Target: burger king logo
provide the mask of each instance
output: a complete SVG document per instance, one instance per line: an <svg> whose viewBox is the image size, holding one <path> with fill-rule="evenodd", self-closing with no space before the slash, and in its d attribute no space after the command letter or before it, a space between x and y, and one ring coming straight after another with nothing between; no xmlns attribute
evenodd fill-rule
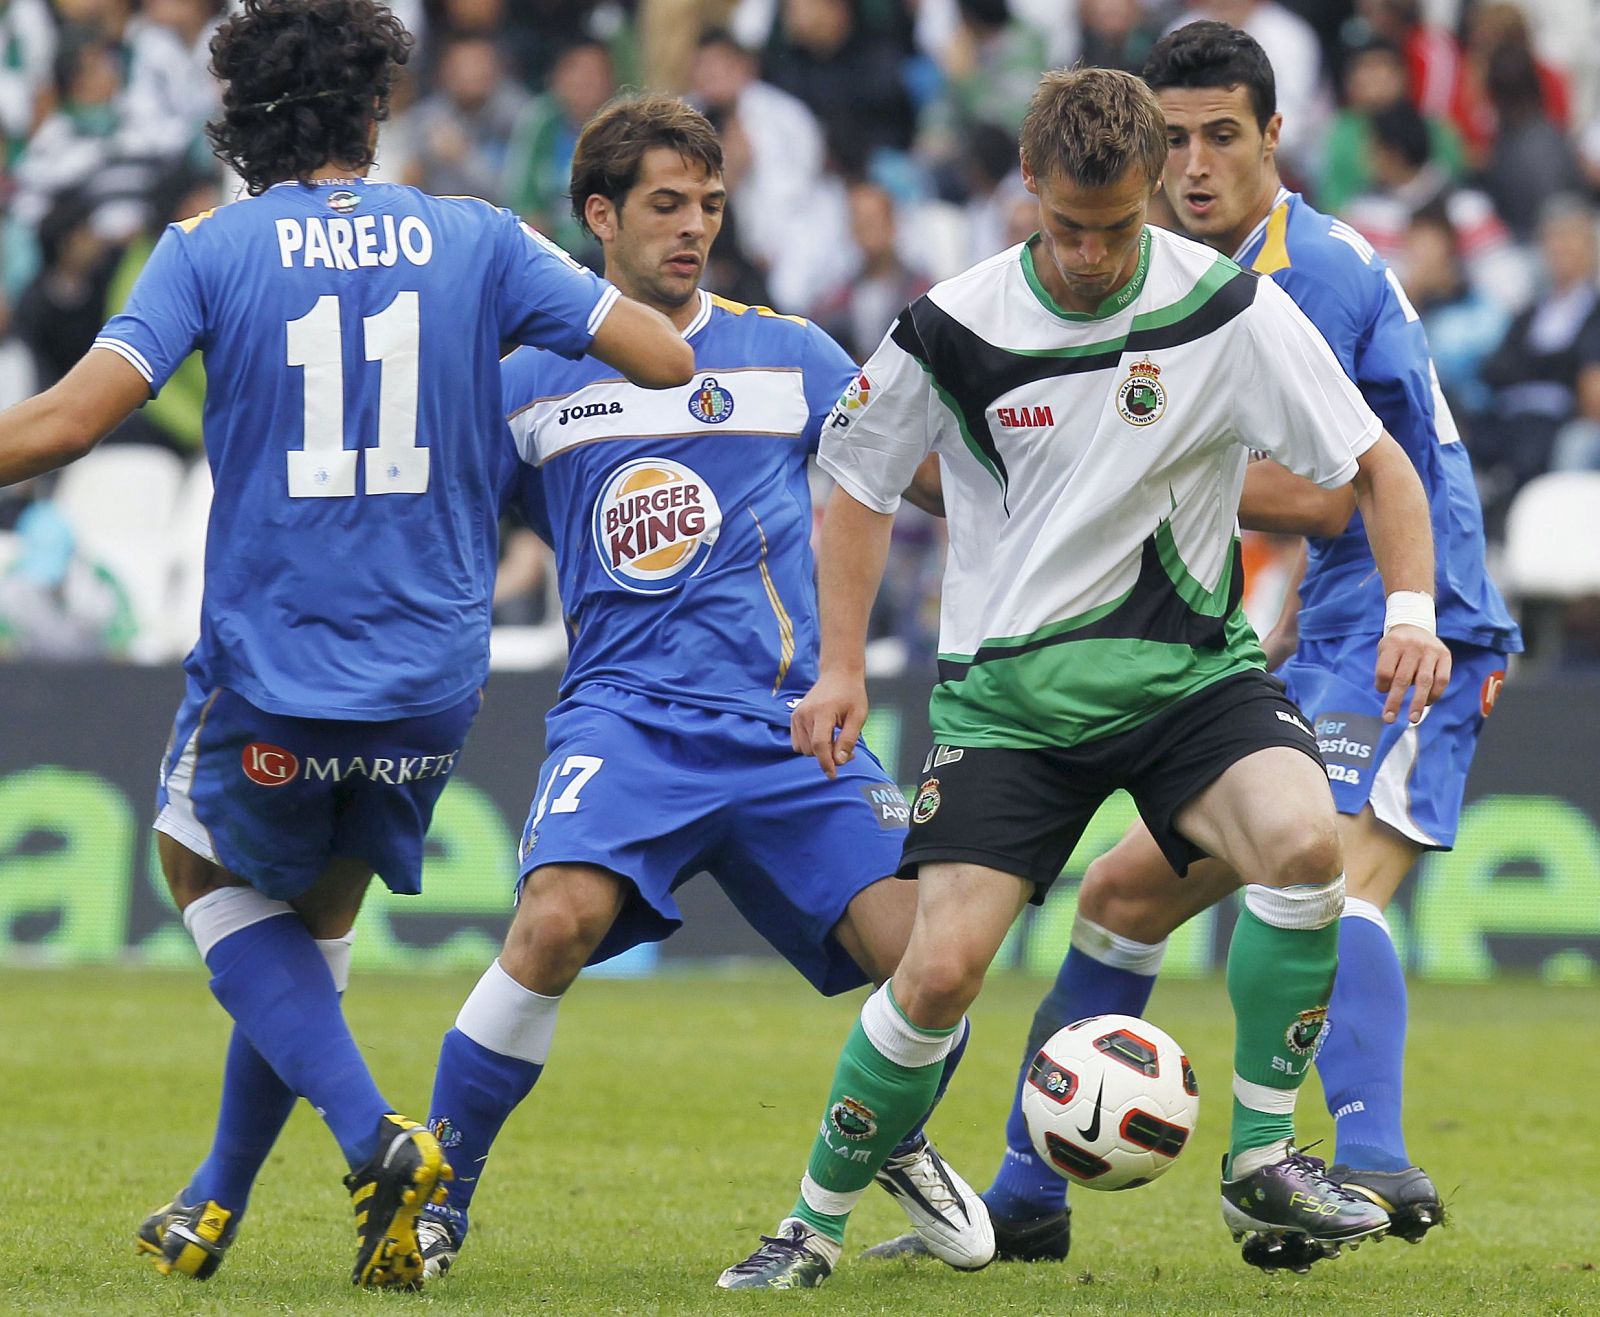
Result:
<svg viewBox="0 0 1600 1317"><path fill-rule="evenodd" d="M614 472L596 502L593 521L594 544L604 569L620 586L640 594L669 591L704 568L720 532L722 513L710 485L692 469L671 459L647 458L626 463Z"/></svg>

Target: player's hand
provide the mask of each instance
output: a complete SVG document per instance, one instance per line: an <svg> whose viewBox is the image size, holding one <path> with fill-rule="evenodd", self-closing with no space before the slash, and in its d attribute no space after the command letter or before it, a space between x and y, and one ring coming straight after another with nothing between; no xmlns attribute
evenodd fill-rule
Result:
<svg viewBox="0 0 1600 1317"><path fill-rule="evenodd" d="M1376 688L1387 695L1382 716L1385 723L1394 723L1409 690L1414 690L1408 714L1410 724L1419 723L1425 709L1443 693L1451 674L1452 661L1449 649L1437 636L1421 627L1401 623L1391 628L1380 640L1376 672Z"/></svg>
<svg viewBox="0 0 1600 1317"><path fill-rule="evenodd" d="M827 778L834 779L838 766L850 762L867 715L868 702L864 678L860 676L843 676L824 673L791 713L791 742L796 753L814 756Z"/></svg>

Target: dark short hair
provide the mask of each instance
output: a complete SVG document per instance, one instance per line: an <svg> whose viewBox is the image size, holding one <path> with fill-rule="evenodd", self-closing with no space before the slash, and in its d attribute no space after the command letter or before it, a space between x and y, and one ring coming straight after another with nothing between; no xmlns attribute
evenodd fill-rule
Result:
<svg viewBox="0 0 1600 1317"><path fill-rule="evenodd" d="M575 149L571 172L571 205L574 218L589 232L585 209L588 197L600 194L620 208L626 195L637 183L644 154L655 148L670 148L684 159L703 165L709 174L720 174L723 169L722 148L715 131L704 114L675 96L653 94L622 97L605 106L582 130Z"/></svg>
<svg viewBox="0 0 1600 1317"><path fill-rule="evenodd" d="M1375 112L1370 119L1370 129L1374 145L1390 150L1414 168L1419 168L1429 161L1432 150L1427 122L1416 108L1408 102L1402 101Z"/></svg>
<svg viewBox="0 0 1600 1317"><path fill-rule="evenodd" d="M1223 22L1207 20L1188 24L1162 37L1150 52L1143 69L1143 78L1153 90L1246 87L1259 129L1264 130L1277 109L1275 76L1270 62L1260 44L1248 34Z"/></svg>
<svg viewBox="0 0 1600 1317"><path fill-rule="evenodd" d="M242 176L251 195L258 195L274 183L303 177L328 161L360 169L372 164L371 125L386 118L395 71L409 59L412 40L398 17L376 0L245 0L241 11L222 25L211 41L212 71L223 84L223 114L206 128L216 154Z"/></svg>
<svg viewBox="0 0 1600 1317"><path fill-rule="evenodd" d="M1020 131L1020 154L1035 177L1057 176L1086 187L1105 187L1121 179L1130 166L1139 168L1152 183L1160 179L1168 154L1165 119L1150 90L1135 76L1115 69L1085 68L1045 73L1031 101Z"/></svg>

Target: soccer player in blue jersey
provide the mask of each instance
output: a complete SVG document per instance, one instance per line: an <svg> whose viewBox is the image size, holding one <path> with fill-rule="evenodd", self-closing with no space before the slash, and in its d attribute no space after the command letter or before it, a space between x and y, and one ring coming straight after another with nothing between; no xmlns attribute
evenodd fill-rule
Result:
<svg viewBox="0 0 1600 1317"><path fill-rule="evenodd" d="M395 73L411 46L402 24L374 0L249 0L212 41L213 69L225 83L223 115L210 129L218 154L242 175L250 197L168 229L125 306L62 383L0 416L0 485L74 460L160 388L193 348L201 349L209 378L204 443L214 479L200 639L185 665L189 684L162 767L156 828L166 881L211 973L211 990L234 1020L214 1146L186 1187L139 1228L138 1243L163 1272L209 1277L233 1240L254 1179L300 1094L325 1118L347 1162L358 1237L355 1284L412 1288L423 1278L415 1218L451 1172L434 1137L382 1098L341 1015L351 926L374 871L395 892L419 891L423 835L482 698L505 442L499 402L498 345L511 339L575 358L589 351L647 387L682 384L693 357L672 327L488 204L364 181Z"/></svg>
<svg viewBox="0 0 1600 1317"><path fill-rule="evenodd" d="M1167 117L1170 149L1163 187L1187 231L1281 286L1323 333L1343 367L1413 462L1429 497L1437 566L1437 631L1451 649L1454 676L1421 723L1385 722L1372 675L1379 640L1391 624L1370 545L1347 488L1328 492L1265 460L1249 468L1239 515L1245 526L1308 535L1303 575L1266 647L1292 697L1313 722L1338 809L1347 888L1339 935L1339 967L1317 1064L1338 1134L1331 1179L1370 1198L1391 1214L1391 1233L1415 1242L1444 1215L1432 1180L1413 1164L1401 1131L1401 1092L1406 1013L1405 981L1383 911L1422 853L1452 845L1470 760L1520 635L1485 567L1482 517L1468 457L1438 385L1422 326L1394 274L1359 235L1281 187L1274 159L1280 125L1272 66L1253 38L1225 24L1199 21L1166 36L1143 70ZM1102 1013L1143 1013L1170 932L1235 889L1239 880L1217 860L1202 861L1178 878L1141 823L1091 865L1080 890L1070 952L1030 1031L1026 1059L1056 1030L1075 1019ZM1065 1182L1033 1152L1019 1108L1026 1058L1006 1130L1008 1151L987 1199L1002 1259L1064 1259L1070 1241ZM1243 1256L1258 1267L1305 1269L1329 1250L1292 1233L1252 1237ZM909 1236L879 1250L916 1251Z"/></svg>
<svg viewBox="0 0 1600 1317"><path fill-rule="evenodd" d="M789 713L815 678L818 646L806 463L828 413L858 371L833 340L805 320L723 300L698 286L726 204L721 147L707 119L677 99L653 96L616 102L587 125L575 151L571 191L575 216L603 244L606 276L626 293L665 312L695 351L690 387L647 394L603 366L518 350L504 362L505 407L522 464L511 494L555 551L571 650L522 842L518 907L502 950L470 995L442 1044L429 1120L457 1171L449 1202L427 1208L420 1230L429 1275L451 1267L468 1232L468 1211L493 1139L545 1067L562 998L583 967L669 935L682 923L673 890L707 870L742 914L819 991L830 995L888 977L909 938L915 889L887 878L897 867L910 809L882 766L866 753L829 782L790 750ZM902 1142L880 1176L934 1252L958 1268L986 1265L994 1248L982 1204L916 1130ZM966 1036L953 1029L937 1059L947 1079Z"/></svg>

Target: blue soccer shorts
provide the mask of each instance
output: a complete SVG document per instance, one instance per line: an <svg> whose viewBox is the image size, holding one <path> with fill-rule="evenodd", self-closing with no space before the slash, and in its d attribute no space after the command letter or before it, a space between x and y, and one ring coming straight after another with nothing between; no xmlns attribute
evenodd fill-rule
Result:
<svg viewBox="0 0 1600 1317"><path fill-rule="evenodd" d="M289 901L310 889L334 856L362 860L397 894L417 894L421 889L423 842L436 803L454 769L482 696L476 692L446 711L384 722L305 719L264 712L226 688L207 689L191 677L164 757L158 791L156 828L193 852L241 877L268 897Z"/></svg>
<svg viewBox="0 0 1600 1317"><path fill-rule="evenodd" d="M1370 635L1334 640L1303 640L1293 657L1278 670L1290 695L1312 723L1339 813L1354 815L1370 804L1377 818L1419 846L1447 850L1454 844L1467 777L1480 733L1505 678L1506 655L1494 650L1448 640L1453 662L1452 678L1444 694L1414 727L1405 720L1410 698L1394 724L1382 723L1383 698L1374 686L1378 637Z"/></svg>
<svg viewBox="0 0 1600 1317"><path fill-rule="evenodd" d="M597 964L642 943L665 939L684 922L672 893L696 873L709 872L745 919L819 991L830 996L868 981L831 932L859 891L896 872L910 812L903 796L864 744L830 782L813 759L793 752L787 729L744 716L653 699L630 692L590 687L585 698L605 703L561 704L547 719L547 751L520 846L522 877L545 865L586 863L623 876L633 887L615 923L588 963Z"/></svg>

